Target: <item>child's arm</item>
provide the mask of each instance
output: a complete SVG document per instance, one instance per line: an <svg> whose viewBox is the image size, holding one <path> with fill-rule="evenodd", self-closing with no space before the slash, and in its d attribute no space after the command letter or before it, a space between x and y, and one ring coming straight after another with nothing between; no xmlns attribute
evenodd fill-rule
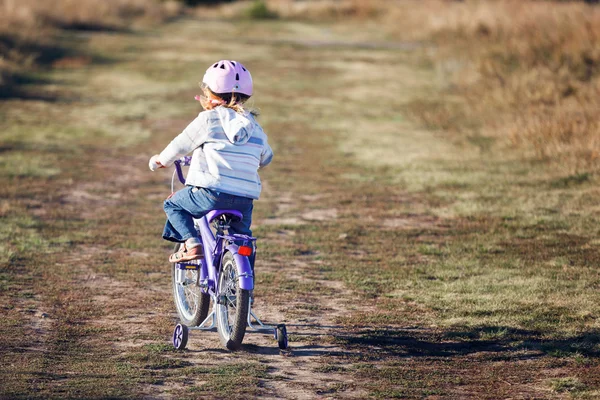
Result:
<svg viewBox="0 0 600 400"><path fill-rule="evenodd" d="M260 168L263 168L267 166L272 160L273 156L273 152L267 141L265 136L265 144L262 153L261 152Z"/></svg>
<svg viewBox="0 0 600 400"><path fill-rule="evenodd" d="M181 157L191 152L200 146L206 141L208 133L206 127L206 115L202 113L195 119L184 129L182 133L172 140L168 146L158 155L157 160L163 167L169 167L175 161Z"/></svg>

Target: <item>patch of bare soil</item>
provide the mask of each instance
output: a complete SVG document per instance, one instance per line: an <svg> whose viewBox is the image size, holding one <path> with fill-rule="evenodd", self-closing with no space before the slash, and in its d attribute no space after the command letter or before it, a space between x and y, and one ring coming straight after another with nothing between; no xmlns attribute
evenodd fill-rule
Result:
<svg viewBox="0 0 600 400"><path fill-rule="evenodd" d="M338 217L338 211L334 207L330 209L320 209L310 210L302 214L302 218L311 221L322 221L333 220Z"/></svg>
<svg viewBox="0 0 600 400"><path fill-rule="evenodd" d="M276 374L285 376L285 379L267 381L266 386L273 398L298 399L311 399L320 394L335 393L334 398L364 398L368 394L351 386L346 375L333 372L326 367L335 359L348 357L352 353L335 342L335 338L343 331L343 327L336 323L336 318L345 315L348 311L348 304L352 304L352 294L340 282L324 280L314 272L314 264L300 261L292 262L281 260L281 262L260 263L260 269L257 273L285 274L286 282L298 282L304 285L316 285L318 294L305 293L291 297L263 295L256 303L256 314L272 323L282 322L286 324L291 341L290 346L291 354L282 357L272 350L274 344L268 336L252 335L245 342L257 346L248 350L266 358Z"/></svg>
<svg viewBox="0 0 600 400"><path fill-rule="evenodd" d="M442 229L446 228L442 220L438 217L425 215L407 215L407 216L395 218L388 218L384 220L382 225L385 229L392 230L415 229Z"/></svg>

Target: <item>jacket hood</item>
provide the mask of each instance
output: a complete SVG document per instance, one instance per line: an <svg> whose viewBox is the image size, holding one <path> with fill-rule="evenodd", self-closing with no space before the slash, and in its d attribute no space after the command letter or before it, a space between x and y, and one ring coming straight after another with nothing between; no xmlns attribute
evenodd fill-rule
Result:
<svg viewBox="0 0 600 400"><path fill-rule="evenodd" d="M251 137L254 129L255 121L250 113L240 114L229 108L223 107L217 107L216 110L225 133L231 143L238 145L245 144Z"/></svg>

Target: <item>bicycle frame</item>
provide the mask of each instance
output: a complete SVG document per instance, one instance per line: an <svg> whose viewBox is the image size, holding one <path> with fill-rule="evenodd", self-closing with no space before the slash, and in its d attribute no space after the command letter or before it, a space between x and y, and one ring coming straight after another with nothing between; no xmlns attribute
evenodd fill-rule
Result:
<svg viewBox="0 0 600 400"><path fill-rule="evenodd" d="M238 211L226 210L213 210L203 217L194 220L195 227L199 231L203 247L204 258L190 262L178 263L177 267L179 275L177 279L182 281L185 270L194 269L199 270L197 283L203 291L212 297L214 305L218 304L221 290L218 286L223 257L227 251L232 254L236 262L239 283L239 287L250 291L254 289L254 278L252 268L248 257L239 254L239 247L248 246L254 251L256 238L240 234L229 235L224 233L224 229L228 228L224 214L234 214ZM187 156L175 161L176 175L181 183L186 184L181 165L188 166L192 157ZM209 319L214 316L214 308L213 311L199 327L201 329L210 329L214 327L214 320L210 327L204 327ZM210 220L215 220L216 234L210 229ZM172 192L174 188L175 173L172 180Z"/></svg>
<svg viewBox="0 0 600 400"><path fill-rule="evenodd" d="M274 326L264 324L252 310L253 302L254 276L250 261L247 255L255 252L255 246L256 238L250 236L237 234L224 234L232 217L242 218L242 214L238 211L232 210L213 210L201 218L194 219L194 226L200 234L204 255L202 259L175 264L175 284L183 286L189 284L196 284L204 294L208 294L212 301L212 311L198 326L188 327L184 324L178 324L173 334L173 344L176 349L184 349L187 343L188 330L192 329L203 330L209 330L217 327L217 318L219 318L219 330L222 325L222 310L223 304L227 304L227 296L222 294L228 292L223 288L219 287L221 281L220 276L223 272L223 260L226 253L230 253L234 259L237 270L237 276L239 288L250 292L248 312L245 318L247 327L254 331L273 334L278 343L280 349L286 350L288 345L288 337L285 323ZM191 156L186 156L175 162L176 171L173 175L170 190L174 193L175 174L181 183L186 184L181 165L190 166ZM196 270L195 282L191 282L186 279L186 270ZM216 233L211 228L210 223L213 222ZM258 325L253 325L252 317ZM242 248L245 252L240 254Z"/></svg>
<svg viewBox="0 0 600 400"><path fill-rule="evenodd" d="M195 224L201 235L204 253L204 258L200 260L200 278L201 286L205 286L205 290L212 295L218 295L219 291L217 284L221 267L221 263L225 250L233 254L238 270L240 289L253 290L254 286L253 274L248 257L240 255L238 251L240 246L235 242L244 241L245 246L251 243L254 249L253 243L256 239L252 237L244 235L224 235L218 227L216 237L209 226L209 220L211 217L211 212L206 216L195 220Z"/></svg>

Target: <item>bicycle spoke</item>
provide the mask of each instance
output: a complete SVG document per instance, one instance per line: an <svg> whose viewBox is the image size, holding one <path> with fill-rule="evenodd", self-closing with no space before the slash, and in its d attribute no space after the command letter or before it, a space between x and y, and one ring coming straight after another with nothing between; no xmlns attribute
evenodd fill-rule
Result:
<svg viewBox="0 0 600 400"><path fill-rule="evenodd" d="M246 308L244 297L248 294L239 287L239 277L235 261L230 254L226 254L224 260L222 272L219 280L220 288L220 302L217 310L221 340L231 350L239 348L245 329Z"/></svg>
<svg viewBox="0 0 600 400"><path fill-rule="evenodd" d="M208 293L203 292L200 282L201 273L200 269L182 269L183 267L177 264L172 264L173 292L176 307L181 321L189 326L196 326L206 319L210 302L210 298ZM175 251L179 250L180 246L176 246Z"/></svg>
<svg viewBox="0 0 600 400"><path fill-rule="evenodd" d="M197 271L186 271L183 287L183 294L185 298L184 306L189 314L191 315L195 314L199 306L199 293L197 293L197 288L194 286L197 281Z"/></svg>

